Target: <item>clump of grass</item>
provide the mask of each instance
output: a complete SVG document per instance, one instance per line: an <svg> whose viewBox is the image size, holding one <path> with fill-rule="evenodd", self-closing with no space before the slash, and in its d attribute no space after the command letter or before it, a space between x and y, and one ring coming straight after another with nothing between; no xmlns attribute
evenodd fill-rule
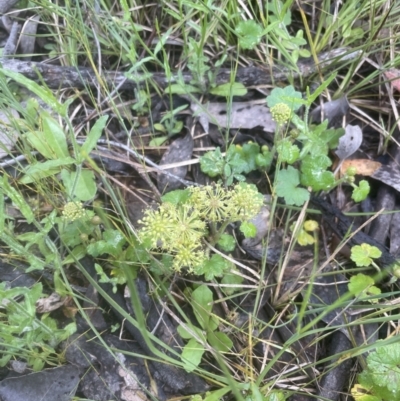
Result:
<svg viewBox="0 0 400 401"><path fill-rule="evenodd" d="M94 69L98 77L97 91L88 89L78 93L71 89L51 93L20 78L19 84L31 88L39 99L29 100L26 109L19 102L33 96L21 93L7 74L0 76L2 96L0 108L11 107L20 112L21 119L12 122L20 137L14 157L15 173L20 181L14 182L8 166L3 163L4 175L0 200L2 207L0 240L10 248L9 256L29 262L32 269L49 268L54 277L54 286L58 292L69 293L80 306L79 296L72 291L64 268L88 252L93 256L106 255L114 276L109 278L108 271L97 269L103 280L112 282L116 288L140 268L148 273L160 288L174 310L170 313L179 320L189 322L189 318L168 290L170 277L160 270L160 265L148 255L137 239L137 227L132 227L121 204L117 180L108 176L89 156L100 134L111 135L120 130L126 134L131 146L140 153L147 152L132 141L132 134L141 127L141 117L148 116L154 96L165 95L172 116L174 111L171 87L163 93L152 79L152 73L161 72L169 76L180 70L189 69L193 76L192 86L206 98L214 87L215 71L222 66L232 67L232 83L238 67L257 63L267 68L278 65L288 68L288 80L298 73L298 61L311 55L316 63L320 52L344 46L360 49L364 54L344 71L334 64L332 70L339 70L330 87L324 87L319 94L331 97L346 93L353 103L353 116L365 121L389 138L398 120L393 94L383 95L378 86L383 82L382 71L399 64L393 51L398 7L383 0L358 4L353 1L343 1L341 6L329 0L299 5L291 0L248 3L224 0L219 2L162 1L157 4L135 1L104 1L59 5L46 0L34 0L25 4L28 13L37 13L41 18L40 35L45 36L45 45L38 45L43 59L66 66L85 66ZM283 393L273 393L272 389L284 389L286 394L302 391L303 384L296 378L308 369L320 370L322 362L295 356L293 350L297 341L314 334L313 344L321 343L332 328L315 329L313 325L318 322L326 311L306 307L306 298L290 298L267 324L248 314L248 326L237 327L231 320L213 316L213 323L226 330L240 347L227 350L222 356L201 335L196 341L211 351L212 358L204 358L195 371L216 384L215 397L232 391L238 399L261 399L268 401L283 399ZM297 321L297 328L269 360L265 357L255 357L253 351L257 344L270 345L260 334L272 326L271 337L279 326L289 326L288 319ZM268 288L280 288L263 282L264 262L259 274L253 266L236 261L246 268L243 274L250 284L242 289L240 296L255 296L254 317L259 307L260 294ZM363 325L376 320L390 335L397 329L392 321L396 316L395 305L388 305L382 315L378 304L372 304L367 314L358 319ZM138 85L133 95L105 85L101 77L103 70L123 70ZM213 284L217 298L211 301L219 304L230 317L241 313L240 303L233 293L226 293L216 280ZM4 197L10 198L23 217L34 227L29 238L20 236L4 206ZM63 205L83 201L87 214L67 223L61 219ZM103 212L100 225L92 225L94 201L101 193L115 210ZM294 355L292 361L277 375L268 377L284 352ZM187 290L173 294L191 303L195 314L199 309L192 295L193 287L187 282ZM298 215L285 212L282 225L289 227ZM127 319L136 325L141 318L138 300L134 301L138 321L127 315ZM398 294L395 287L391 293L377 296L382 303ZM301 91L313 83L301 78L295 85ZM62 245L54 240L50 232L55 227L64 241ZM351 351L356 356L369 349L371 345L362 345ZM276 200L271 210L271 223L278 220ZM30 133L47 132L45 144ZM26 199L32 195L41 201L37 207ZM321 85L327 80L321 72L314 79ZM159 134L150 123L150 135L153 140ZM371 59L375 53L382 65L374 65ZM65 150L55 146L61 139L66 143ZM39 250L32 258L29 249L37 246ZM374 108L375 118L362 111ZM169 363L186 366L178 360L170 358ZM106 109L110 118L107 122L101 119ZM281 147L281 152L294 144L286 142ZM77 136L89 141L79 146ZM278 169L274 180L283 182ZM34 102L47 102L48 110ZM311 323L304 323L312 313L315 317ZM385 106L376 110L377 99ZM147 332L150 342L155 340L153 334ZM156 350L157 358L168 358ZM172 135L175 127L172 123L168 133ZM306 211L302 209L299 228ZM101 128L92 130L100 120ZM336 329L347 329L346 325L339 325ZM227 103L232 102L232 96L227 96ZM212 338L214 329L206 333ZM298 239L293 233L292 244ZM262 94L266 88L257 88ZM102 289L93 281L101 294Z"/></svg>

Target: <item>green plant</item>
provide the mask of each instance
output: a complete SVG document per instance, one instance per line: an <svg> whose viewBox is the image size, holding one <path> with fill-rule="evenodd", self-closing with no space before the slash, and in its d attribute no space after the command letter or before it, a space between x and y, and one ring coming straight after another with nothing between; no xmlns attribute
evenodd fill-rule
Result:
<svg viewBox="0 0 400 401"><path fill-rule="evenodd" d="M297 234L297 242L302 246L311 245L315 243L316 241L316 236L309 233L313 232L314 233L318 230L319 226L317 222L313 220L306 220L302 225L299 230ZM291 227L292 231L295 227L296 223L293 223Z"/></svg>
<svg viewBox="0 0 400 401"><path fill-rule="evenodd" d="M95 193L92 169L105 188L120 217L124 212L115 189L106 187L105 174L90 161L90 146L83 165L79 156L82 148L74 141L77 136L86 136L81 127L92 122L94 115L103 115L105 109L113 117L108 133L115 134L114 129L131 134L129 121L121 116L120 103L136 98L132 111L137 116L149 113L150 100L159 90L159 80L153 82L152 77L164 72L170 85L165 94L194 92L228 97L243 95L246 89L234 82L236 68L249 62L255 65L288 67L287 77L301 72L296 64L298 57L313 55L316 61L322 52L353 43L360 49L382 61L382 69L360 68L361 59L344 69L341 62L332 68L341 70L334 83L335 97L343 93L350 95L353 104L375 110L363 115L373 126L391 132L391 127L385 127L386 102L382 90L379 91L381 119L374 118L378 104L373 89L388 66L398 66L398 56L389 50L396 43L397 3L384 1L325 1L310 9L302 2L272 0L265 2L175 0L135 6L135 2L103 0L99 2L62 2L20 0L16 6L29 11L32 7L41 20L40 58L46 63L56 56L62 65L92 67L99 78L96 89L58 90L54 94L40 82L41 96L53 110L46 111L58 125L53 139L48 133L51 122L40 120L43 107L30 107L31 114L13 122L16 126L24 124L17 146L31 166L27 168L15 161L24 179L3 174L0 197L0 233L2 242L8 246L9 257L28 261L30 269L55 269L68 286L68 264L90 251L97 259L98 278L115 286L124 280L124 271L135 272L139 266L156 281L159 273L172 272L175 254L161 247L152 248L152 256L137 238L131 224L122 217L112 220L106 208L102 216L90 203ZM296 190L291 202L301 204L309 197L307 193L328 190L338 183L332 177L327 157L331 148L330 137L307 121L307 113L298 119L294 105L302 106L305 99L290 95L283 87L285 97L297 98L284 108L284 99L271 106L274 117L280 126L271 149L260 149L248 160L241 156L233 161L221 153L214 158L223 167L214 172L211 158L208 169L230 186L245 178L248 170L271 171L272 162L278 162L272 181L274 195L281 189L286 193L286 201L291 197L290 188ZM246 358L246 349L263 340L255 330L243 348L223 355L218 366L207 365L206 357L196 371L218 388L191 401L215 401L226 397L244 401L282 401L284 394L270 391L275 387L295 388L295 397L303 385L292 378L315 370L316 360L299 361L300 357L272 379L266 374L277 361L265 359L252 367L254 357ZM205 220L206 230L198 245L210 260L207 277L217 286L213 301L220 290L230 296L235 288L222 286L223 282L240 284L232 263L226 268L226 258L214 252L214 245L227 254L236 246L235 239L225 230L216 242L209 220ZM368 304L374 315L362 315L363 322L378 321L394 326L397 305L388 303L382 313L381 305ZM133 90L120 92L118 84L108 86L103 79L108 71L127 71L125 76L134 80ZM374 284L370 278L351 278L353 296L372 298ZM181 130L172 110L156 129L166 133L164 138L154 138L150 145L159 146L166 136ZM300 336L314 334L315 326L299 327L282 349L291 351ZM231 72L231 83L215 87L215 75L222 62ZM310 243L313 235L304 223L295 234L299 242ZM7 104L4 94L17 88L11 72L1 89L3 102ZM212 356L213 351L205 329L197 322L204 337L196 336ZM192 71L193 85L179 83L180 70ZM360 200L368 189L366 180L355 187L354 200ZM242 291L251 295L264 289L260 279L253 287L243 286ZM255 227L242 221L240 229L247 236L254 235ZM274 329L288 323L282 312L282 320L273 320L267 324ZM178 366L178 362L168 358L168 353L154 353L159 359ZM28 233L19 230L21 215L30 224ZM63 239L53 242L49 233L55 226ZM26 133L35 132L40 144L34 146ZM245 337L246 333L234 330L235 344ZM59 103L57 96L73 96L73 102ZM382 294L380 298L387 300L396 296L396 285L391 294ZM229 308L235 307L235 298L229 296L225 305ZM292 132L287 123L287 106L291 110ZM319 329L313 345L327 333ZM301 323L304 314L299 307L295 317ZM348 172L346 182L354 186L354 176ZM170 286L169 276L161 278L166 287ZM309 313L318 317L321 312L304 308ZM42 142L48 142L50 151L47 156ZM327 78L322 69L315 80ZM39 207L41 202L51 206L51 210ZM325 155L316 161L312 156L318 153ZM61 132L66 139L68 155L65 150ZM224 221L215 223L217 233ZM188 291L186 301L194 302ZM286 208L284 216L290 215L291 208ZM133 317L126 314L125 319L134 322ZM57 149L54 138L63 145ZM142 330L153 341L152 333ZM16 218L10 210L20 212ZM276 219L271 210L271 222ZM394 117L392 128L398 123ZM283 184L288 177L288 188ZM255 312L259 305L256 297ZM241 149L231 149L232 154Z"/></svg>
<svg viewBox="0 0 400 401"><path fill-rule="evenodd" d="M350 169L342 179L336 179L333 173L327 169L333 164L327 153L338 145L338 141L345 131L341 129L328 129L328 120L318 125L308 125L308 113L312 103L328 83L325 83L312 94L308 93L305 100L291 85L284 88L275 88L266 99L268 105L271 109L272 118L278 123L274 141L274 145L271 150L266 146L261 147L254 143L249 143L242 146L234 145L229 146L224 156L219 149L205 153L200 159L200 163L202 171L212 177L221 176L226 185L231 185L234 180L243 181L246 174L257 169L267 171L276 155L278 169L275 175L274 189L277 196L284 198L286 204L301 206L309 199L311 191L325 191L330 190L344 181L353 187L353 199L358 202L366 198L369 192L369 183L363 179L358 186L354 184L354 172ZM294 112L302 106L305 106L304 118L300 119ZM295 129L287 133L289 121L294 124Z"/></svg>
<svg viewBox="0 0 400 401"><path fill-rule="evenodd" d="M375 284L375 280L371 277L360 273L356 275L351 277L348 286L349 291L359 299L363 299L371 296L375 296L381 294L381 290L373 284ZM368 299L372 302L377 302L377 299Z"/></svg>
<svg viewBox="0 0 400 401"><path fill-rule="evenodd" d="M96 264L96 270L100 277L100 282L107 282L112 284L115 292L117 289L116 284L123 284L127 281L124 272L125 267L129 268L134 276L141 265L149 262L149 256L147 251L134 236L129 237L123 234L120 230L109 228L103 228L99 225L103 223L108 226L107 216L104 216L104 221L91 210L83 208L80 203L69 202L64 206L62 216L54 217L53 222L58 228L58 232L64 245L69 248L69 255L63 260L63 264L66 265L82 258L86 255L90 255L95 258L100 257L107 257L107 266L112 278L109 278L100 265ZM98 201L95 206L97 210L102 209Z"/></svg>
<svg viewBox="0 0 400 401"><path fill-rule="evenodd" d="M376 350L368 355L366 359L367 367L357 378L358 384L355 384L351 390L352 395L356 401L396 401L400 399L400 343L384 344L379 341L376 344Z"/></svg>
<svg viewBox="0 0 400 401"><path fill-rule="evenodd" d="M183 121L177 120L175 116L180 112L186 109L188 105L183 105L169 112L165 113L160 122L154 125L154 129L155 128L162 132L166 132L169 136L165 139L181 132L183 127Z"/></svg>
<svg viewBox="0 0 400 401"><path fill-rule="evenodd" d="M288 29L292 22L291 12L287 2L285 3L279 0L274 0L266 2L265 7L268 14L268 23L274 27L272 31L276 39L276 41L280 43L280 48L288 59L295 65L299 57L309 57L310 53L308 50L301 48L308 43L303 37L303 30L298 30L295 36L292 35L289 29Z"/></svg>
<svg viewBox="0 0 400 401"><path fill-rule="evenodd" d="M93 171L83 167L84 161L89 161L88 156L95 146L108 120L108 116L104 116L98 119L89 132L83 145L79 147L74 136L63 128L49 112L41 107L36 99L32 98L27 101L26 120L31 122L32 126L22 121L19 126L21 132L26 154L31 154L32 150L36 150L46 161L38 161L29 156L30 165L24 169L24 175L20 181L24 184L38 183L48 177L53 177L60 173L69 200L85 201L93 199L97 191ZM17 73L3 69L3 73L27 88L48 105L50 109L59 114L65 119L68 130L72 131L71 123L67 117L67 111L72 99L64 104L60 103L49 90L42 87L36 83ZM71 141L73 152L71 157L68 147L68 141Z"/></svg>
<svg viewBox="0 0 400 401"><path fill-rule="evenodd" d="M211 177L222 176L225 185L229 186L233 184L234 180L241 181L245 181L245 175L257 169L266 170L270 165L272 161L272 154L267 146L260 147L257 143L247 143L242 146L238 145L230 145L225 155L223 155L219 147L212 151L206 152L200 159L200 165L203 172Z"/></svg>
<svg viewBox="0 0 400 401"><path fill-rule="evenodd" d="M261 42L262 34L263 36L263 31L262 26L257 23L253 20L246 20L239 23L235 29L236 34L239 36L239 46L245 49L252 49Z"/></svg>
<svg viewBox="0 0 400 401"><path fill-rule="evenodd" d="M17 357L27 363L29 367L36 371L40 370L48 363L53 365L61 363L62 357L56 352L56 348L59 343L66 339L76 331L76 323L70 323L60 330L57 326L57 322L46 313L39 318L36 315L36 303L43 295L41 283L37 283L30 288L22 287L7 288L7 283L0 283L0 302L2 306L0 314L0 366L4 367L13 357Z"/></svg>
<svg viewBox="0 0 400 401"><path fill-rule="evenodd" d="M183 339L189 340L183 349L181 357L187 371L193 371L200 363L203 355L206 350L204 346L206 342L217 352L228 352L232 348L233 344L229 337L224 333L217 330L220 321L212 314L213 302L213 292L205 285L201 285L193 291L189 290L189 301L196 319L200 326L199 328L191 324L185 326L181 325L178 326L178 331Z"/></svg>
<svg viewBox="0 0 400 401"><path fill-rule="evenodd" d="M309 199L310 191L330 190L341 183L346 182L353 186L353 200L362 201L369 193L369 185L365 180L361 181L359 186L354 185L354 174L350 171L342 179L336 179L333 173L327 170L332 163L328 155L329 150L337 147L339 138L343 135L343 129L329 129L327 120L318 125L308 125L308 118L309 108L316 97L327 84L325 83L312 94L308 93L306 99L302 100L300 94L290 86L283 89L274 89L267 98L267 102L271 109L272 116L277 122L277 131L275 137L275 146L272 152L277 152L277 165L288 164L286 168L279 169L276 175L274 188L277 195L283 197L288 205L294 205L301 206ZM301 105L305 105L304 118L300 119L293 111L297 110ZM295 125L296 129L286 136L286 124L290 121Z"/></svg>
<svg viewBox="0 0 400 401"><path fill-rule="evenodd" d="M355 262L357 266L363 267L373 265L373 259L379 258L383 254L377 247L364 243L360 245L353 246L351 250L351 259Z"/></svg>

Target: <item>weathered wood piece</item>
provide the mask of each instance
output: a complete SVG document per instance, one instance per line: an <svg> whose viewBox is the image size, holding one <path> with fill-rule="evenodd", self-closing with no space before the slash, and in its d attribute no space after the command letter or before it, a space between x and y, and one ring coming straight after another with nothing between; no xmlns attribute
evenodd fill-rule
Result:
<svg viewBox="0 0 400 401"><path fill-rule="evenodd" d="M1 0L0 3L0 17L1 15L1 14L5 13L13 7L19 0Z"/></svg>
<svg viewBox="0 0 400 401"><path fill-rule="evenodd" d="M3 69L19 73L37 82L45 82L51 89L58 89L71 87L81 89L85 87L96 88L99 84L99 78L93 69L82 67L67 67L36 62L4 58L1 63ZM351 51L343 47L318 55L319 62L318 66L310 59L298 64L298 72L293 73L286 69L276 67L263 69L259 67L246 67L238 68L235 75L235 81L241 83L247 87L253 86L268 85L276 81L287 81L290 73L293 78L301 76L306 77L316 72L318 68L323 69L331 65L339 59L343 62L355 58L360 55L360 51ZM139 73L135 74L136 80L128 79L125 72L109 71L103 71L100 78L112 89L117 88L121 90L132 90L141 85L136 81L146 82L143 75ZM173 83L189 84L193 79L192 73L183 70L179 75L175 75L170 78L163 73L155 72L151 74L151 80L160 87L164 88ZM216 84L219 85L231 82L232 69L220 68L216 75Z"/></svg>

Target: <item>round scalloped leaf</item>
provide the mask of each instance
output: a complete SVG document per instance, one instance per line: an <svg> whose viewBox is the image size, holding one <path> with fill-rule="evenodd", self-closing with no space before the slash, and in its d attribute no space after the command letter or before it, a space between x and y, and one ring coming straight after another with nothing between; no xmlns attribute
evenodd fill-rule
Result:
<svg viewBox="0 0 400 401"><path fill-rule="evenodd" d="M263 31L262 27L253 20L248 20L246 21L241 21L236 27L235 31L239 37L239 45L244 49L254 49L254 47L260 43Z"/></svg>

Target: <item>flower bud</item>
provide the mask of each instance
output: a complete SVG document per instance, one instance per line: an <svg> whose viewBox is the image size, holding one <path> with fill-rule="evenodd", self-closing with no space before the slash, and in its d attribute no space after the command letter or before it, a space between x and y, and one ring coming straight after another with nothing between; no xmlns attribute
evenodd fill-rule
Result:
<svg viewBox="0 0 400 401"><path fill-rule="evenodd" d="M279 124L284 124L288 122L290 120L292 112L289 106L283 103L278 103L270 109L271 114L274 121L275 121Z"/></svg>
<svg viewBox="0 0 400 401"><path fill-rule="evenodd" d="M100 217L96 215L97 216L93 216L91 220L91 224L96 225L96 226L101 224L102 222L101 218Z"/></svg>

